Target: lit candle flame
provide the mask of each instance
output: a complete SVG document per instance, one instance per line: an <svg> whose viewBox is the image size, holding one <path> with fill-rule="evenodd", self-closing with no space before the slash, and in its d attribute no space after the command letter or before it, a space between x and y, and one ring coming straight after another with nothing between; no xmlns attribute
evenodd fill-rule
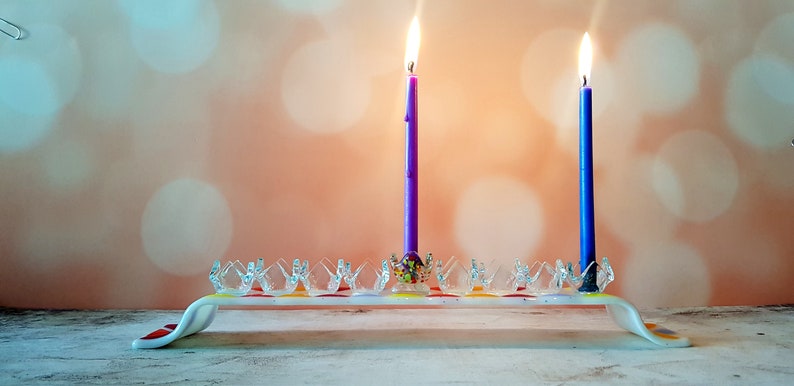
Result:
<svg viewBox="0 0 794 386"><path fill-rule="evenodd" d="M582 82L582 86L587 86L589 83L591 78L592 54L592 46L590 40L589 34L585 32L580 46L579 61L579 72Z"/></svg>
<svg viewBox="0 0 794 386"><path fill-rule="evenodd" d="M406 44L405 61L406 70L410 73L415 72L420 42L420 32L418 18L415 16L412 21L409 30Z"/></svg>

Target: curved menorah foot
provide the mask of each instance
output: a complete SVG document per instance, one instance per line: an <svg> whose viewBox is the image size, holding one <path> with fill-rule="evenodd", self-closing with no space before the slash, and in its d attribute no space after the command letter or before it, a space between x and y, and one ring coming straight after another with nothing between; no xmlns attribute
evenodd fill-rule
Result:
<svg viewBox="0 0 794 386"><path fill-rule="evenodd" d="M209 295L201 298L192 303L185 311L181 319L178 324L168 324L161 328L133 341L132 348L137 349L142 349L159 348L167 345L179 339L199 332L207 328L213 322L218 306L213 300L219 296L226 296L224 295Z"/></svg>

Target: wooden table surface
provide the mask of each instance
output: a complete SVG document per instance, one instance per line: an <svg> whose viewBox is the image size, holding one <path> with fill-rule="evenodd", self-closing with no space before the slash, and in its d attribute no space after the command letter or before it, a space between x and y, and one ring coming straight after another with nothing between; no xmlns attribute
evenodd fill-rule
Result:
<svg viewBox="0 0 794 386"><path fill-rule="evenodd" d="M462 309L406 309L220 310L213 324L207 330L160 349L132 350L131 341L166 324L178 322L183 311L132 311L126 310L68 311L0 309L0 384L38 383L69 384L301 384L575 384L579 383L626 384L794 384L794 306L767 306L763 307L719 307L640 310L645 321L661 324L691 339L693 347L672 349L660 348L615 326L602 308Z"/></svg>

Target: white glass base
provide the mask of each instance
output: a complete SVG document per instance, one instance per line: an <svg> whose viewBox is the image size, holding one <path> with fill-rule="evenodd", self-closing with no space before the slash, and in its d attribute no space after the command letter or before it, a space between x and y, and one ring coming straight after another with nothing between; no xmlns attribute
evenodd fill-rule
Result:
<svg viewBox="0 0 794 386"><path fill-rule="evenodd" d="M318 296L310 296L305 293L296 293L277 297L261 294L241 296L215 294L202 297L191 304L186 310L178 324L169 324L133 342L132 347L138 349L157 348L165 346L179 339L204 330L211 324L219 307L226 306L238 308L271 308L275 309L298 306L307 308L320 307L358 308L372 306L386 306L396 308L420 308L439 307L472 308L555 306L564 307L575 306L604 306L615 323L622 328L662 347L690 347L689 339L661 326L644 322L636 308L630 303L621 298L606 294L580 294L575 292L536 296L522 295L495 296L491 295L478 295L458 296L435 293L426 296L421 294L403 293L392 294L387 291L375 296L353 296L347 291L341 291L335 294Z"/></svg>

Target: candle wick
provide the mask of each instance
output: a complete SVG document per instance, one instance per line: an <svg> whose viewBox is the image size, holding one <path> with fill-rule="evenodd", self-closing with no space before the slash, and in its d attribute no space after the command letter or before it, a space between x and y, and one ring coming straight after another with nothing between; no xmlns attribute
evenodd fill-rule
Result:
<svg viewBox="0 0 794 386"><path fill-rule="evenodd" d="M583 81L582 87L586 87L588 84L587 79L587 75L582 75Z"/></svg>
<svg viewBox="0 0 794 386"><path fill-rule="evenodd" d="M413 61L409 61L407 67L407 68L410 73L413 73L414 63Z"/></svg>

